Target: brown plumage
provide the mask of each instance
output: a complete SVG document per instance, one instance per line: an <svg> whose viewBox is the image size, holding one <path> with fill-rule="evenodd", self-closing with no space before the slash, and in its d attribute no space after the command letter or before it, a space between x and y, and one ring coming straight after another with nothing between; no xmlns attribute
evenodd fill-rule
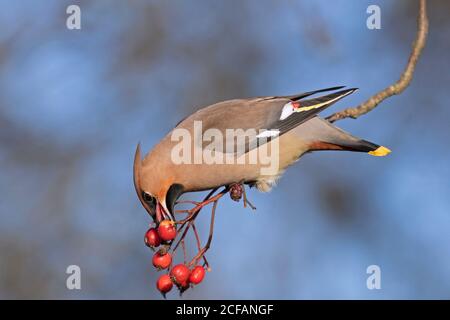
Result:
<svg viewBox="0 0 450 320"><path fill-rule="evenodd" d="M167 217L172 218L172 212L175 201L182 193L206 190L241 182L255 186L262 191L268 191L287 168L301 157L305 152L320 150L342 150L364 152L374 155L387 155L388 149L353 136L318 117L317 113L344 97L354 92L356 89L341 90L331 94L306 100L305 98L319 92L341 89L343 87L335 87L291 96L279 97L265 97L224 101L201 109L184 119L167 135L141 160L140 147L136 151L134 165L134 180L136 191L141 202L148 212L155 218ZM174 160L174 156L187 155L179 150L181 139L177 133L189 134L192 139L184 145L191 154L183 159L189 159L188 163L180 163ZM199 154L205 150L227 163L209 163L203 160L195 163L195 151ZM262 172L269 167L267 160L260 157L264 150L276 151L277 144L279 151L273 159L276 164L273 170ZM227 132L231 129L240 130L233 139L227 139ZM217 134L207 142L204 135L209 131ZM256 135L245 135L253 129ZM217 152L219 144L223 145L223 150ZM213 141L215 147L211 147Z"/></svg>

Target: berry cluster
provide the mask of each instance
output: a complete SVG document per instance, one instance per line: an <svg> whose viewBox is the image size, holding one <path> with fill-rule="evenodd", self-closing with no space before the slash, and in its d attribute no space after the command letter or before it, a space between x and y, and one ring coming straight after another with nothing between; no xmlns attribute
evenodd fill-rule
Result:
<svg viewBox="0 0 450 320"><path fill-rule="evenodd" d="M174 284L177 286L181 293L188 289L191 286L199 284L203 279L205 275L205 269L201 266L195 266L191 271L186 264L178 264L172 267L172 256L169 251L171 242L177 237L177 231L175 222L170 220L164 220L159 223L158 228L150 228L145 235L145 244L149 247L156 250L153 256L152 261L153 266L158 270L167 270L167 273L160 276L157 281L156 286L159 291L164 295L172 289Z"/></svg>

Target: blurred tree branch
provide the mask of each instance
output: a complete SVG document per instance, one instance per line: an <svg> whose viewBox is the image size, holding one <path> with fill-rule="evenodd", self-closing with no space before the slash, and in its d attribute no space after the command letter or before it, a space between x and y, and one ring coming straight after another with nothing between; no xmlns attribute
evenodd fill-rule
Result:
<svg viewBox="0 0 450 320"><path fill-rule="evenodd" d="M418 25L416 38L406 67L398 81L369 98L368 100L356 107L350 108L337 112L326 118L328 121L333 122L346 118L351 118L355 119L371 111L380 103L384 100L394 95L399 94L405 90L411 82L417 62L425 45L428 32L428 21L426 9L426 0L420 0L419 4Z"/></svg>

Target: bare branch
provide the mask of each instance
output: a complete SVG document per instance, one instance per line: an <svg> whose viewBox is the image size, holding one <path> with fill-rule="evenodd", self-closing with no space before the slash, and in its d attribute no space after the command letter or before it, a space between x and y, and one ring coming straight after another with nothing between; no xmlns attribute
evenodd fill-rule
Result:
<svg viewBox="0 0 450 320"><path fill-rule="evenodd" d="M394 95L401 93L411 82L416 65L420 55L425 45L428 32L428 21L426 9L426 0L420 0L419 3L418 26L416 38L406 67L398 81L371 97L365 102L356 107L346 109L336 113L326 118L330 122L334 122L346 118L351 118L355 119L362 115L367 113L374 109L376 106L384 100Z"/></svg>

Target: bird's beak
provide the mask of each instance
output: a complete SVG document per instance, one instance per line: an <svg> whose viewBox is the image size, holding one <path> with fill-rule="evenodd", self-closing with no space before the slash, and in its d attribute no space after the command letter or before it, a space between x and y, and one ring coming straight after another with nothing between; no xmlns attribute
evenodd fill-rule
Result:
<svg viewBox="0 0 450 320"><path fill-rule="evenodd" d="M158 200L157 202L156 207L156 221L158 224L163 220L172 220L173 222L174 218L173 216L170 212L166 207L165 204L161 204Z"/></svg>

